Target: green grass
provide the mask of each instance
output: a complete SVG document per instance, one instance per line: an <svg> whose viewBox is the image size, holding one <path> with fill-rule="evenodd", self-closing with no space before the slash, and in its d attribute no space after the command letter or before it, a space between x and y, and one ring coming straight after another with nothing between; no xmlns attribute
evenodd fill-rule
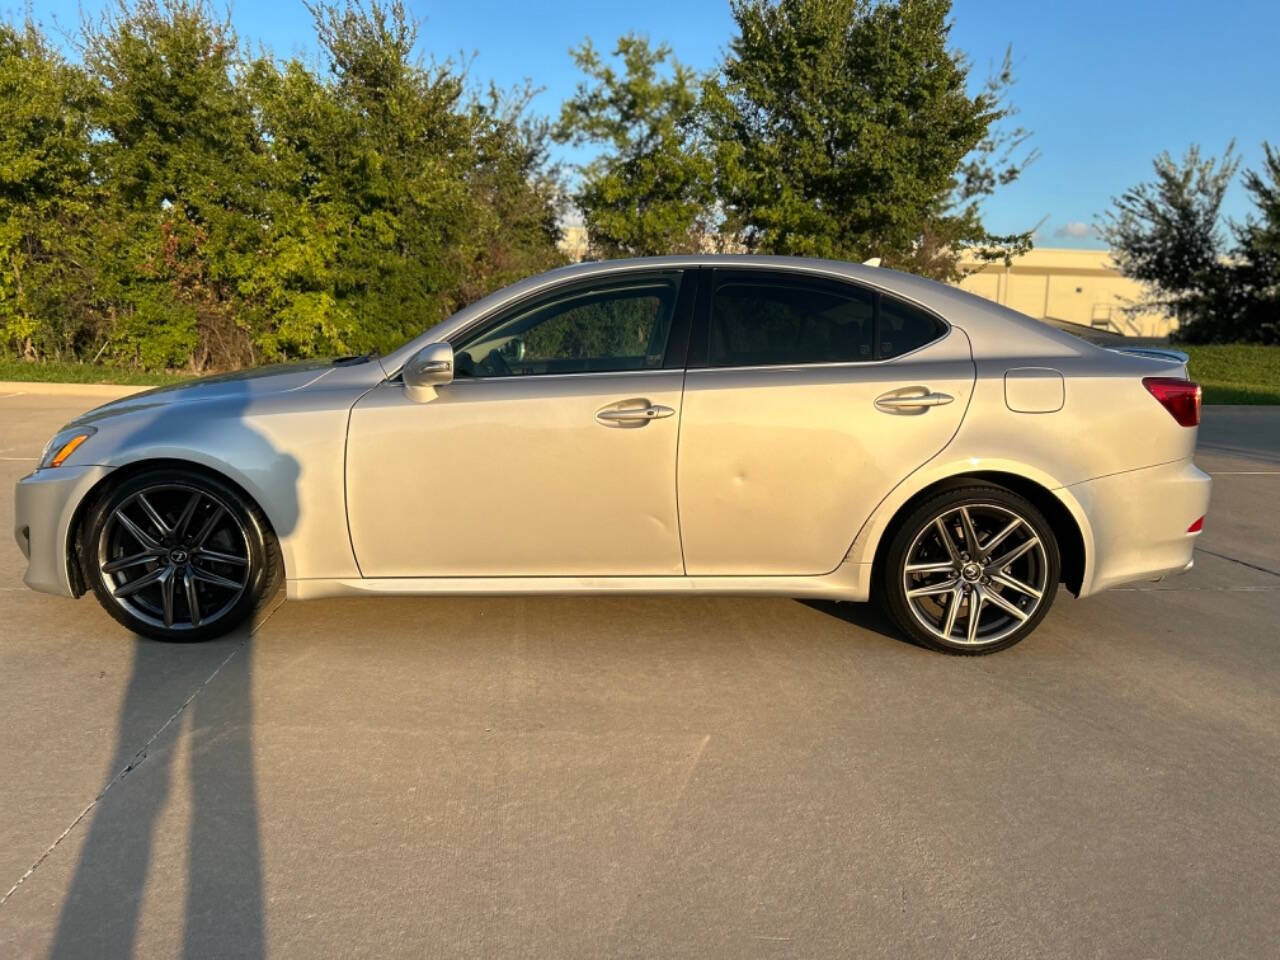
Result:
<svg viewBox="0 0 1280 960"><path fill-rule="evenodd" d="M190 375L148 372L127 368L84 363L51 361L33 362L0 359L0 381L49 382L98 384L114 384L134 386L154 386L170 384L190 379Z"/></svg>
<svg viewBox="0 0 1280 960"><path fill-rule="evenodd" d="M1174 344L1173 347L1190 355L1189 368L1190 376L1203 386L1205 403L1242 404L1280 404L1280 346L1270 346L1243 344L1219 345L1200 345Z"/></svg>

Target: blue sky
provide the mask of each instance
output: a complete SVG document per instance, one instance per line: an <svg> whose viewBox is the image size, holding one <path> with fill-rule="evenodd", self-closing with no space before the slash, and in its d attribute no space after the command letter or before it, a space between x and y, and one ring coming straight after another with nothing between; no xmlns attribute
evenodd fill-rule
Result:
<svg viewBox="0 0 1280 960"><path fill-rule="evenodd" d="M1018 81L1013 97L1042 155L1021 180L993 197L986 206L987 225L995 232L1014 232L1045 221L1036 238L1040 246L1099 246L1081 233L1122 189L1148 177L1152 157L1166 149L1178 154L1195 141L1216 155L1234 136L1246 165L1257 163L1264 138L1280 144L1280 1L1230 0L1209 5L1200 0L955 0L952 45L968 53L976 75L985 75L1012 43ZM669 43L680 59L701 70L716 64L733 32L727 0L649 0L637 3L476 0L458 3L406 0L422 22L421 48L436 58L470 56L473 80L511 86L527 78L545 89L534 105L552 115L579 80L566 51L589 35L602 49L630 29ZM278 56L315 54L310 18L300 0L242 0L231 9L240 37L269 46ZM75 27L81 7L90 14L104 6L102 0L47 0L33 5L32 14L47 26ZM1238 183L1227 200L1227 214L1239 218L1249 208ZM0 9L20 17L24 11L0 0Z"/></svg>

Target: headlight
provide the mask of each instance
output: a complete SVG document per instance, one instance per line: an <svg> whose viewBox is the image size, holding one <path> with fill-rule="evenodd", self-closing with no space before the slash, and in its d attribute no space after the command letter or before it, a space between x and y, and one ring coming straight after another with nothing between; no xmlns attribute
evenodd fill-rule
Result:
<svg viewBox="0 0 1280 960"><path fill-rule="evenodd" d="M42 452L38 467L43 468L58 467L77 449L87 440L98 431L89 425L62 430L53 437Z"/></svg>

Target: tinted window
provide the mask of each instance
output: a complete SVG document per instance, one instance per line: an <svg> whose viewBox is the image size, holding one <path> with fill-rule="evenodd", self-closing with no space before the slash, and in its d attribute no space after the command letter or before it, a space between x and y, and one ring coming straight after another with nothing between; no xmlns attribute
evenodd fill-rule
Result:
<svg viewBox="0 0 1280 960"><path fill-rule="evenodd" d="M880 348L879 354L881 358L891 358L915 350L940 336L943 328L935 318L919 309L884 295L881 299L879 316Z"/></svg>
<svg viewBox="0 0 1280 960"><path fill-rule="evenodd" d="M874 355L874 296L870 291L796 279L744 279L718 283L712 302L709 360L711 366L739 366L859 361L872 360Z"/></svg>
<svg viewBox="0 0 1280 960"><path fill-rule="evenodd" d="M603 372L657 368L661 366L674 311L678 284L674 277L641 280L607 288L580 289L520 310L456 348L456 369L459 375L494 377L576 372Z"/></svg>

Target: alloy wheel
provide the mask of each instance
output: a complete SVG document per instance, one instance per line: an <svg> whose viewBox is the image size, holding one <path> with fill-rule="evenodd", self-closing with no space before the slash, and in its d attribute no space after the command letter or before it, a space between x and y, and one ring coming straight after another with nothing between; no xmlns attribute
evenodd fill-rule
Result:
<svg viewBox="0 0 1280 960"><path fill-rule="evenodd" d="M913 618L934 637L947 643L976 647L999 643L1019 629L1045 603L1049 564L1044 544L1028 520L1006 506L990 503L973 503L950 507L937 514L918 531L906 553L902 576L907 606Z"/></svg>
<svg viewBox="0 0 1280 960"><path fill-rule="evenodd" d="M149 624L171 630L189 630L215 623L235 607L250 585L251 571L249 536L234 511L215 494L191 485L167 482L142 488L116 505L101 528L97 547L97 571L109 597L128 613Z"/></svg>

